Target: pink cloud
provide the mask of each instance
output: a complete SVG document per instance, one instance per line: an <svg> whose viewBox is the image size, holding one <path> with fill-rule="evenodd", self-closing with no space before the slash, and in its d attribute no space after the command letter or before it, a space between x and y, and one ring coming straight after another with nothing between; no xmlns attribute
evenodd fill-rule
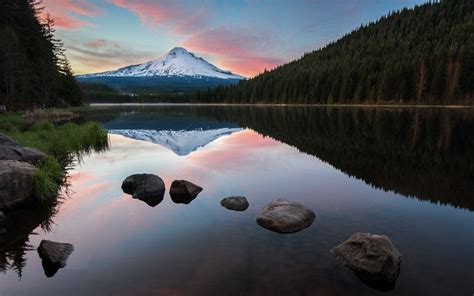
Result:
<svg viewBox="0 0 474 296"><path fill-rule="evenodd" d="M261 55L259 52L265 52L265 49L272 46L270 37L262 33L250 32L243 30L230 30L223 28L216 28L194 34L189 37L183 42L183 46L195 51L201 52L216 57L220 65L237 73L249 76L253 76L265 70L263 69L270 69L283 63L282 59L274 57Z"/></svg>
<svg viewBox="0 0 474 296"><path fill-rule="evenodd" d="M185 34L203 27L207 24L207 20L209 15L209 11L203 7L197 8L193 5L184 5L178 1L167 1L145 0L107 0L111 3L117 6L128 10L137 15L143 24L150 26L164 26L171 27L174 33L181 34Z"/></svg>
<svg viewBox="0 0 474 296"><path fill-rule="evenodd" d="M54 20L57 28L70 29L76 29L83 26L94 26L94 24L84 20L80 19L77 15L92 17L96 16L102 12L97 5L86 0L44 0L43 4L46 8L41 12L40 17L44 20L49 13Z"/></svg>

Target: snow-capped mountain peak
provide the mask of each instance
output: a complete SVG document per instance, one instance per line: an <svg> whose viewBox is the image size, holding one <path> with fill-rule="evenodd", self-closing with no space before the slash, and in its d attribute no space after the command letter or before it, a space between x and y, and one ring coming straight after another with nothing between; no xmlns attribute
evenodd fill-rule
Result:
<svg viewBox="0 0 474 296"><path fill-rule="evenodd" d="M163 76L167 77L176 76L182 77L189 76L196 78L208 77L224 79L244 79L245 77L233 73L229 71L223 70L208 62L204 59L188 51L182 47L175 47L166 54L158 59L135 65L127 66L113 71L91 74L79 75L78 78L109 77L144 77Z"/></svg>

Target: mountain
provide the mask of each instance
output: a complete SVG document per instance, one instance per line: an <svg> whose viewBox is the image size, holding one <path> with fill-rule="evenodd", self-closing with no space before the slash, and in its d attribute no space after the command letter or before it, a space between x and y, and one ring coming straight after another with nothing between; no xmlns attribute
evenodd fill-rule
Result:
<svg viewBox="0 0 474 296"><path fill-rule="evenodd" d="M347 104L447 104L474 105L474 0L445 0L434 1L412 8L390 13L377 21L361 27L321 49L308 53L296 60L233 86L219 87L213 91L201 91L188 96L188 101L203 102L250 103Z"/></svg>
<svg viewBox="0 0 474 296"><path fill-rule="evenodd" d="M135 65L127 66L116 70L92 74L79 75L78 78L109 77L144 77L163 76L167 77L174 76L183 77L187 76L197 78L206 78L233 79L244 79L244 77L221 69L213 65L202 58L197 56L181 47L175 47L159 59Z"/></svg>
<svg viewBox="0 0 474 296"><path fill-rule="evenodd" d="M202 88L206 88L224 84L234 84L246 78L237 74L221 69L181 47L175 47L159 59L150 61L140 64L127 66L116 70L98 73L81 75L75 76L79 81L85 83L100 83L123 91L148 93L153 92L183 92Z"/></svg>

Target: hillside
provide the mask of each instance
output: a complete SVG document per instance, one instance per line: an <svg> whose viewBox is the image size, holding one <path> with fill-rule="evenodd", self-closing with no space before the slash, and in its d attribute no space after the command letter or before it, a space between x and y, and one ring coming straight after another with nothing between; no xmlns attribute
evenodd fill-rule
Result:
<svg viewBox="0 0 474 296"><path fill-rule="evenodd" d="M302 103L306 104L325 103L395 103L430 104L463 104L472 105L474 101L474 0L446 0L435 3L428 3L414 8L393 12L374 23L362 26L349 34L323 48L307 54L294 61L234 86L219 87L211 91L203 91L196 93L188 99L193 101L255 103Z"/></svg>

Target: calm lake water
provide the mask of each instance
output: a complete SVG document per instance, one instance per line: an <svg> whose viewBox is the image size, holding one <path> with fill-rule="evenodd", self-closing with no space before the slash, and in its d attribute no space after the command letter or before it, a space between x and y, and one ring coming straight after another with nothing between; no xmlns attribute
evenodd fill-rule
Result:
<svg viewBox="0 0 474 296"><path fill-rule="evenodd" d="M60 206L52 210L27 210L10 213L14 222L0 238L0 295L137 295L141 294L188 295L473 295L474 284L474 111L467 109L401 109L371 108L175 106L136 106L132 107L102 107L84 112L86 118L101 121L110 132L110 150L85 156L70 171L68 193ZM381 292L367 286L332 257L330 250L355 232L368 232L388 235L402 254L401 271L393 291ZM205 188L189 205L173 203L167 191L164 200L154 207L123 193L120 187L125 177L136 173L154 173L164 179L168 191L173 179L186 179ZM266 230L256 224L255 217L264 204L278 198L285 198L305 204L317 214L312 226L296 234L283 235ZM42 239L71 243L76 247L66 266L50 278L46 277L36 249ZM251 204L245 212L233 212L220 206L220 199L233 195L245 195Z"/></svg>

